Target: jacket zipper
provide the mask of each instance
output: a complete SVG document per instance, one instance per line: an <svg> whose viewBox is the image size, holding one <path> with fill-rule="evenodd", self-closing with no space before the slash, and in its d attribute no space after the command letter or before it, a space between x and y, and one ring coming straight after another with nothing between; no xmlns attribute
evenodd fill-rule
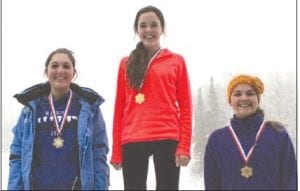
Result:
<svg viewBox="0 0 300 191"><path fill-rule="evenodd" d="M31 122L32 136L31 151L31 165L30 169L31 167L30 174L30 186L32 190L34 189L33 186L33 181L32 183L33 177L32 170L32 166L34 151L35 134L36 120L35 122L36 110L31 107L29 108L31 108L32 118Z"/></svg>
<svg viewBox="0 0 300 191"><path fill-rule="evenodd" d="M75 188L76 182L77 184L78 176L76 176L71 189L72 190L76 189Z"/></svg>

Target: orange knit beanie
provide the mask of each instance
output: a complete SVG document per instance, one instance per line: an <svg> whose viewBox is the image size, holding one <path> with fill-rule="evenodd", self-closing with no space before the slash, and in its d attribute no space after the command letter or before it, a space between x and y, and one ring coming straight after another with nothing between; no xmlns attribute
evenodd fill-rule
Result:
<svg viewBox="0 0 300 191"><path fill-rule="evenodd" d="M235 77L230 81L230 82L227 88L228 103L230 103L230 100L232 92L235 87L240 84L249 84L254 90L258 96L258 101L260 101L260 97L261 95L264 91L264 85L261 80L257 77L252 76L248 75L239 75Z"/></svg>

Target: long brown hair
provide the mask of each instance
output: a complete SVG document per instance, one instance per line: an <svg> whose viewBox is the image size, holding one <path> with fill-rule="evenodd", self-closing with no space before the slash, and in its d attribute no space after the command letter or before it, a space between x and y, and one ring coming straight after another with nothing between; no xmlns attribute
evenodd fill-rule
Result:
<svg viewBox="0 0 300 191"><path fill-rule="evenodd" d="M285 130L285 125L280 122L276 121L266 121L265 124L266 127L270 127L274 129L275 129L275 130L280 132ZM261 113L264 117L264 113L263 108L262 110L259 106L256 111L257 113Z"/></svg>
<svg viewBox="0 0 300 191"><path fill-rule="evenodd" d="M285 129L285 125L280 122L276 121L266 121L265 123L266 127L270 127L274 129L279 132L284 131Z"/></svg>
<svg viewBox="0 0 300 191"><path fill-rule="evenodd" d="M142 83L144 79L147 68L147 67L149 60L146 49L145 48L142 43L143 42L138 42L140 43L137 43L136 47L130 54L127 62L126 69L126 75L129 85L133 88L137 90L139 90ZM161 11L157 8L153 6L146 6L138 11L135 18L134 25L134 32L137 33L138 27L138 22L139 18L143 13L152 12L156 14L160 21L162 28L164 28L165 24L164 17Z"/></svg>

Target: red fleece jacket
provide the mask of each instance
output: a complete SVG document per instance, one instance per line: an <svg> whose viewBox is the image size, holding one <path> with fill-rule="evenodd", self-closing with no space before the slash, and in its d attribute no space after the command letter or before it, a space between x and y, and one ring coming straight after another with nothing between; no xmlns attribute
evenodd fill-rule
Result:
<svg viewBox="0 0 300 191"><path fill-rule="evenodd" d="M119 67L113 125L113 145L111 162L118 163L122 163L122 158L121 145L128 143L171 139L179 142L176 153L177 154L190 156L190 152L192 128L191 124L192 116L192 106L190 86L186 65L183 57L164 48L151 63L146 74L141 91L145 96L145 101L141 104L135 103L135 97L138 92L128 86L126 76L126 64L128 57L122 59Z"/></svg>

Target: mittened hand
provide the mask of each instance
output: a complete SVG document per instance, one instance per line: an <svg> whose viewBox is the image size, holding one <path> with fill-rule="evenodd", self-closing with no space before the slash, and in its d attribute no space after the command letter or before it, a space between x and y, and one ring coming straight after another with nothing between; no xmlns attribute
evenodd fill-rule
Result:
<svg viewBox="0 0 300 191"><path fill-rule="evenodd" d="M182 166L187 166L190 160L190 157L189 157L185 155L176 155L175 162L177 167Z"/></svg>

